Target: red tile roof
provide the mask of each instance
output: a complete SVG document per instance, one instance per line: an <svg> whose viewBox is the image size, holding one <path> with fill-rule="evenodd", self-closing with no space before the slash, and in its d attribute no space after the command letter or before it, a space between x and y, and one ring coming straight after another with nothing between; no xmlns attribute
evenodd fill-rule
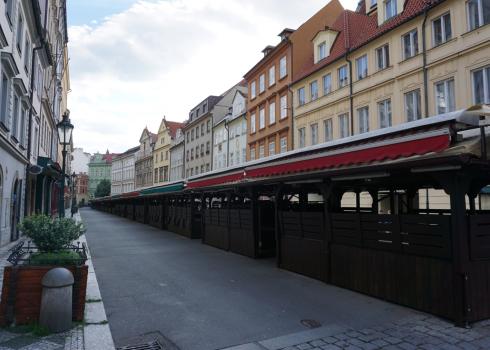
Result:
<svg viewBox="0 0 490 350"><path fill-rule="evenodd" d="M107 153L104 155L103 155L102 159L106 161L107 164L111 164L113 159L114 158L120 154L113 153L109 153L107 150Z"/></svg>
<svg viewBox="0 0 490 350"><path fill-rule="evenodd" d="M182 128L184 127L184 123L169 121L164 120L165 123L170 132L171 137L174 138L175 138L177 130Z"/></svg>
<svg viewBox="0 0 490 350"><path fill-rule="evenodd" d="M304 67L292 78L295 83L344 56L347 53L361 47L371 41L398 26L424 13L424 11L446 0L406 0L403 11L398 15L378 26L377 20L377 16L369 16L362 12L354 12L346 9L329 29L339 32L328 57L314 64L312 57ZM366 5L361 5L359 7L361 10Z"/></svg>

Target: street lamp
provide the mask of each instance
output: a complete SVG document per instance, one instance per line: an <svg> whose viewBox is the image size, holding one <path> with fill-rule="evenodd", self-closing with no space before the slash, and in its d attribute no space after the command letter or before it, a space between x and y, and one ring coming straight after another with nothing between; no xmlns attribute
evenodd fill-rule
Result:
<svg viewBox="0 0 490 350"><path fill-rule="evenodd" d="M60 193L59 202L59 217L61 218L65 217L64 198L65 181L66 173L65 175L66 163L66 154L67 156L66 146L70 145L72 134L74 127L71 123L69 117L70 113L68 109L63 115L61 121L57 125L58 138L60 143L63 147L62 154L62 176Z"/></svg>

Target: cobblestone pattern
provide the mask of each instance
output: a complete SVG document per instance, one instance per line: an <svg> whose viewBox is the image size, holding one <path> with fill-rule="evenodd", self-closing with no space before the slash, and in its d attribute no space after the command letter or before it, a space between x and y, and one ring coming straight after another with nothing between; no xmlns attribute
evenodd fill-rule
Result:
<svg viewBox="0 0 490 350"><path fill-rule="evenodd" d="M283 350L337 350L341 349L356 350L373 350L377 349L392 350L412 350L416 349L429 350L465 350L490 349L490 320L473 325L470 329L454 327L451 323L437 318L425 315L418 315L397 322L371 328L356 330L351 330L328 337L311 341L282 349Z"/></svg>

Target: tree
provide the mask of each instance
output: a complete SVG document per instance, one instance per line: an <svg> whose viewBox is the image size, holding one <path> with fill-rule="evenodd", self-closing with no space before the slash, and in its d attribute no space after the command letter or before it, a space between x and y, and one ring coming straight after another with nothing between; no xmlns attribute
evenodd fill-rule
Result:
<svg viewBox="0 0 490 350"><path fill-rule="evenodd" d="M109 180L105 179L104 179L97 185L95 193L95 197L98 198L109 196L111 192L111 184Z"/></svg>

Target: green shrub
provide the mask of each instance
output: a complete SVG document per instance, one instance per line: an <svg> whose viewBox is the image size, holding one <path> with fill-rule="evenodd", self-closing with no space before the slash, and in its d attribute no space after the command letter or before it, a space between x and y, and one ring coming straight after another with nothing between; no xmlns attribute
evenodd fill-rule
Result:
<svg viewBox="0 0 490 350"><path fill-rule="evenodd" d="M40 253L44 253L57 252L62 250L75 240L79 238L85 231L81 223L76 223L73 219L67 218L58 219L60 218L53 219L45 215L36 215L25 218L20 225L20 228L24 233L28 237L32 240L37 247Z"/></svg>
<svg viewBox="0 0 490 350"><path fill-rule="evenodd" d="M30 265L39 266L50 265L61 266L74 265L78 265L81 261L81 256L77 252L73 251L66 250L66 251L53 252L47 253L35 253L31 255L30 260Z"/></svg>

